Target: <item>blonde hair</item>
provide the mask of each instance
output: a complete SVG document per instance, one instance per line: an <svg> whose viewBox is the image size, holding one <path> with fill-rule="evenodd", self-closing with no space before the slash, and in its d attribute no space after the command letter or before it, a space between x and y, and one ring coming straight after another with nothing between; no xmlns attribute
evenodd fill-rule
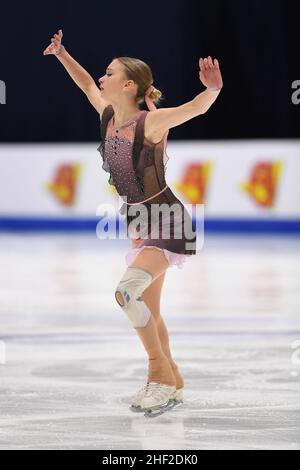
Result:
<svg viewBox="0 0 300 470"><path fill-rule="evenodd" d="M124 74L128 80L132 80L138 85L137 94L135 98L137 104L142 104L145 98L145 94L148 89L153 83L153 77L152 72L150 68L146 63L139 59L130 57L115 57L115 59L121 62L124 67ZM154 87L153 91L149 95L150 99L156 104L154 105L160 104L160 101L164 99L162 92L158 89Z"/></svg>

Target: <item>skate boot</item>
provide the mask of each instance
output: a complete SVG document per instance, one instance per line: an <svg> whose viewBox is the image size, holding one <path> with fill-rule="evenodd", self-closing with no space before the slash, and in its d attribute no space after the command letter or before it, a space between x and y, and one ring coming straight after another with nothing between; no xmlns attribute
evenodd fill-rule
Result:
<svg viewBox="0 0 300 470"><path fill-rule="evenodd" d="M171 408L175 407L174 394L176 391L176 386L169 385L155 382L150 382L140 403L141 408L145 413L145 417L151 417L158 416L166 411Z"/></svg>
<svg viewBox="0 0 300 470"><path fill-rule="evenodd" d="M148 382L147 384L140 389L132 398L131 396L131 405L130 407L131 411L135 412L139 412L144 411L141 407L141 402L145 395L147 388L148 390L149 384Z"/></svg>
<svg viewBox="0 0 300 470"><path fill-rule="evenodd" d="M174 393L173 397L172 397L175 403L175 405L181 403L183 403L183 393L184 387L181 388L177 389L176 389Z"/></svg>
<svg viewBox="0 0 300 470"><path fill-rule="evenodd" d="M139 390L131 399L131 408L130 406L131 411L136 412L140 412L147 411L141 407L141 402L145 395L147 389L150 383L146 383L148 384L146 385ZM177 389L173 392L172 398L175 403L175 405L182 403L183 403L183 393L184 387Z"/></svg>
<svg viewBox="0 0 300 470"><path fill-rule="evenodd" d="M147 410L141 407L141 402L145 395L146 391L149 387L149 383L148 383L140 389L131 399L131 403L130 410L134 412L143 412ZM176 405L182 403L183 403L183 393L184 387L178 389L176 389L172 395L172 397L171 397L174 401L175 406Z"/></svg>

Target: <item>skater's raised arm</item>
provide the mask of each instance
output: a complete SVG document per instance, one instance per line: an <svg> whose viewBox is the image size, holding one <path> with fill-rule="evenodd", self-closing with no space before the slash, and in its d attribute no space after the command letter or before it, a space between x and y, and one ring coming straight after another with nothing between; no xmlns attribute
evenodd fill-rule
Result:
<svg viewBox="0 0 300 470"><path fill-rule="evenodd" d="M204 59L200 58L199 63L200 68L199 77L200 80L206 88L206 90L195 97L193 101L192 101L197 109L201 112L198 114L204 114L211 106L217 98L223 86L223 82L221 74L218 60L216 58L213 63L211 56Z"/></svg>
<svg viewBox="0 0 300 470"><path fill-rule="evenodd" d="M178 126L199 115L206 113L208 110L216 100L223 86L223 82L220 70L219 63L217 59L213 62L211 56L205 59L200 58L199 63L200 70L199 73L199 79L207 89L198 95L192 100L180 106L171 108L163 108L150 112L147 117L149 128L155 130L159 134L164 135L165 132L171 128Z"/></svg>
<svg viewBox="0 0 300 470"><path fill-rule="evenodd" d="M55 55L65 68L69 75L83 92L84 92L91 103L99 113L101 115L103 110L108 103L101 97L101 93L94 80L90 74L68 53L62 43L61 44L63 34L61 28L51 39L51 44L43 51L43 55Z"/></svg>

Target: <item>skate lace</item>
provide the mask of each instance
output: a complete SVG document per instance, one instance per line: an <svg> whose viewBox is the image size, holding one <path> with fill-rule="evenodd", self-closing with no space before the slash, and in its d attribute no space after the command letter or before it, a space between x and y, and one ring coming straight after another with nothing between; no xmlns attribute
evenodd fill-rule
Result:
<svg viewBox="0 0 300 470"><path fill-rule="evenodd" d="M165 384L157 383L148 383L145 390L145 397L148 397L153 395L154 394L165 394L167 390L166 391L166 386Z"/></svg>
<svg viewBox="0 0 300 470"><path fill-rule="evenodd" d="M143 387L140 391L142 392L146 392L148 389L150 384L148 383L144 386Z"/></svg>
<svg viewBox="0 0 300 470"><path fill-rule="evenodd" d="M142 393L144 394L148 388L149 387L149 383L148 383L142 387L137 393L136 395L138 395Z"/></svg>

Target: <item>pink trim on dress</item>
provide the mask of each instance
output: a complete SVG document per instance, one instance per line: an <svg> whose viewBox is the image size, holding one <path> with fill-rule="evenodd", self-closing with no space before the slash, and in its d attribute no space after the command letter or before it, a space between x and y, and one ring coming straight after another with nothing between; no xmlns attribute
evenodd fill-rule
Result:
<svg viewBox="0 0 300 470"><path fill-rule="evenodd" d="M160 248L155 246L150 246L146 245L139 248L132 248L126 255L126 262L128 266L132 263L138 254L145 248L155 248L159 250L164 252L166 258L169 262L170 263L170 267L176 266L180 269L182 269L183 265L186 260L187 256L191 256L192 255L187 255L175 253L165 249Z"/></svg>
<svg viewBox="0 0 300 470"><path fill-rule="evenodd" d="M125 204L130 205L138 205L148 201L159 195L163 192L168 188L168 185L166 185L161 191L154 195L142 201L135 203L128 203L125 201L124 200Z"/></svg>

